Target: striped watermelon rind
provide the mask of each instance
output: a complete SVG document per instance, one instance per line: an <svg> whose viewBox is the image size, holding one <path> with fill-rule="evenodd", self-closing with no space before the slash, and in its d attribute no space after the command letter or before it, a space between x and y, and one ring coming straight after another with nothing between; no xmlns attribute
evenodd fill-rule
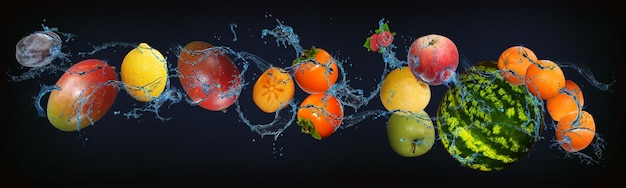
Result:
<svg viewBox="0 0 626 188"><path fill-rule="evenodd" d="M533 96L524 85L518 86L512 85L505 81L498 72L497 63L493 61L485 61L475 65L463 72L456 82L452 84L443 97L438 109L437 122L439 138L449 154L464 166L481 171L499 171L513 164L527 154L532 147L540 138L540 133L543 127L543 101Z"/></svg>

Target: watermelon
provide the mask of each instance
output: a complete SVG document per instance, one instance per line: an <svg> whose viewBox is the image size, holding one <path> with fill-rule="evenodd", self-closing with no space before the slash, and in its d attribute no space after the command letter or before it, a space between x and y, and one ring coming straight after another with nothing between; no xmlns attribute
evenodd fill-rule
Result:
<svg viewBox="0 0 626 188"><path fill-rule="evenodd" d="M506 82L498 72L497 63L493 61L484 61L473 66L464 71L447 90L438 108L437 115L437 129L440 140L447 152L463 166L482 171L499 171L513 164L527 154L532 147L540 138L540 133L543 127L543 101L533 96L524 85L516 86Z"/></svg>

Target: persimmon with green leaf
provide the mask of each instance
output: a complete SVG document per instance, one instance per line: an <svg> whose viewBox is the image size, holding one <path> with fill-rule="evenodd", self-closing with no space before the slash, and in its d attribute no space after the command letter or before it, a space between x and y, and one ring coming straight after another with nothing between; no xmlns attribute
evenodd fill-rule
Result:
<svg viewBox="0 0 626 188"><path fill-rule="evenodd" d="M293 61L292 67L294 72L293 75L298 86L304 91L309 94L315 94L324 93L330 89L336 82L338 78L339 72L338 66L333 57L325 50L321 48L312 47L311 49L303 51L301 55Z"/></svg>
<svg viewBox="0 0 626 188"><path fill-rule="evenodd" d="M311 94L302 102L297 112L297 123L301 128L302 133L309 134L314 138L320 140L328 137L334 133L341 124L344 116L342 104L337 100L335 96L328 94Z"/></svg>

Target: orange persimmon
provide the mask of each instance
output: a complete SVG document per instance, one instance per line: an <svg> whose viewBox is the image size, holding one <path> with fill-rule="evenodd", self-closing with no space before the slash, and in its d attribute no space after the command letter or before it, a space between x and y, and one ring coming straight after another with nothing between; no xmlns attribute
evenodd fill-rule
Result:
<svg viewBox="0 0 626 188"><path fill-rule="evenodd" d="M258 78L253 87L253 100L256 105L263 111L267 113L273 113L280 109L284 108L291 101L293 97L295 92L295 88L293 79L289 72L281 68L277 67L271 67L264 71L262 75Z"/></svg>
<svg viewBox="0 0 626 188"><path fill-rule="evenodd" d="M335 96L329 94L325 94L311 94L306 98L302 102L297 112L297 123L301 128L302 133L311 135L314 139L320 140L328 137L334 133L340 126L343 120L344 114L342 105Z"/></svg>
<svg viewBox="0 0 626 188"><path fill-rule="evenodd" d="M301 55L293 61L293 65L294 77L297 84L302 90L309 94L315 94L324 93L330 89L336 82L338 78L339 72L338 66L333 57L325 50L321 48L311 47L313 48L303 51Z"/></svg>

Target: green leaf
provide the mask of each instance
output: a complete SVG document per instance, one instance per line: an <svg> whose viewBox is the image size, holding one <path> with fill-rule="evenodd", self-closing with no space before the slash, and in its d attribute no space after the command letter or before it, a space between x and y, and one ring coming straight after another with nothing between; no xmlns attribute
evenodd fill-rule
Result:
<svg viewBox="0 0 626 188"><path fill-rule="evenodd" d="M370 44L371 38L372 37L367 37L365 43L364 42L363 47L365 47L368 51L372 51L371 48Z"/></svg>
<svg viewBox="0 0 626 188"><path fill-rule="evenodd" d="M375 30L376 33L379 34L383 32L384 31L391 32L387 23L384 23L380 28ZM394 35L394 33L391 34Z"/></svg>
<svg viewBox="0 0 626 188"><path fill-rule="evenodd" d="M393 35L391 36L394 36L395 38L396 32L391 32L387 23L386 23L382 25L382 27L374 31L378 34L382 33L384 31L389 32Z"/></svg>
<svg viewBox="0 0 626 188"><path fill-rule="evenodd" d="M301 62L306 62L314 60L317 53L318 53L318 49L313 46L311 47L313 48L306 50L304 50L301 55L292 62L292 66L295 65L299 64Z"/></svg>
<svg viewBox="0 0 626 188"><path fill-rule="evenodd" d="M314 124L307 118L298 118L297 123L301 128L301 132L307 134L309 134L314 138L318 140L321 140L321 136L320 135L316 130Z"/></svg>

